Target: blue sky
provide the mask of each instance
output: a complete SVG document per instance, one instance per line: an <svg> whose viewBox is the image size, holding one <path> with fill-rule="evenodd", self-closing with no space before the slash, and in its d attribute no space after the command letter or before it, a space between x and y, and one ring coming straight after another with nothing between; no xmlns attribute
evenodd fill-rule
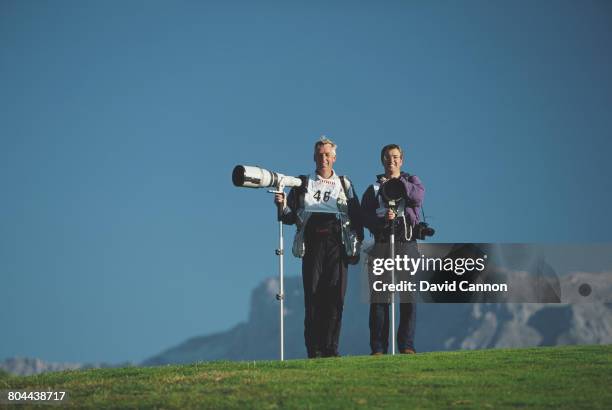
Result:
<svg viewBox="0 0 612 410"><path fill-rule="evenodd" d="M427 188L425 207L439 242L609 242L612 236L609 207L612 197L609 162L612 132L612 6L606 1L319 2L73 1L0 1L0 259L0 359L20 355L56 361L139 361L190 337L223 330L246 318L251 289L265 277L276 275L276 228L271 195L262 190L237 189L231 185L230 172L236 164L256 164L288 174L312 172L312 144L323 132L339 143L336 171L350 176L361 193L380 171L379 148L391 142L406 148L405 171L419 175ZM287 257L286 274L300 274L299 260Z"/></svg>

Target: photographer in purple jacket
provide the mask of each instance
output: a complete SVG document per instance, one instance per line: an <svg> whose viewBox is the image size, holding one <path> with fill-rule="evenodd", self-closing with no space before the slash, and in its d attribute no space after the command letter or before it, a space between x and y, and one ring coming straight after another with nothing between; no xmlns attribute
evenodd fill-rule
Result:
<svg viewBox="0 0 612 410"><path fill-rule="evenodd" d="M419 258L416 238L424 239L419 216L425 190L421 182L417 176L408 174L401 171L404 158L403 151L398 145L390 144L381 149L381 161L384 168L384 174L378 175L375 183L369 186L362 198L361 205L364 226L369 229L375 240L374 249L378 257L389 257L389 243L391 232L391 224L394 224L395 242L395 255L401 256L406 255L411 258ZM389 294L381 295L371 291L369 321L371 355L387 354L389 345L389 309L390 303ZM397 336L398 348L401 354L415 354L414 337L416 321L416 305L410 294L408 298L400 299L400 318ZM394 210L387 206L382 196L381 185L393 178L399 178L404 185L406 192L405 196Z"/></svg>

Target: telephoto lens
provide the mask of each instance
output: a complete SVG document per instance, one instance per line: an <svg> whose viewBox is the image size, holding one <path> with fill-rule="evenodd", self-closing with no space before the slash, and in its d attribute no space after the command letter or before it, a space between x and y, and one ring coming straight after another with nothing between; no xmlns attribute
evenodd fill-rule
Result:
<svg viewBox="0 0 612 410"><path fill-rule="evenodd" d="M288 187L299 187L302 183L301 179L270 171L260 167L244 165L238 165L234 167L232 174L232 181L234 185L238 187L257 188L275 187L277 188L281 186Z"/></svg>
<svg viewBox="0 0 612 410"><path fill-rule="evenodd" d="M384 183L381 188L381 191L383 198L387 203L392 202L397 202L407 196L406 188L403 182L398 178L391 178Z"/></svg>

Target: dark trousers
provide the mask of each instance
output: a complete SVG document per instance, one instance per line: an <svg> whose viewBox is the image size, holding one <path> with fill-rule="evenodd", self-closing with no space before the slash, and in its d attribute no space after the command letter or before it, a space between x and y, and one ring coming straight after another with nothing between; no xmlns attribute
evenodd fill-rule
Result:
<svg viewBox="0 0 612 410"><path fill-rule="evenodd" d="M373 353L378 352L387 353L389 344L390 320L390 303L372 303L370 306L369 323L370 333L370 346ZM399 325L397 333L397 345L399 350L410 349L414 350L414 341L416 318L416 303L399 303Z"/></svg>
<svg viewBox="0 0 612 410"><path fill-rule="evenodd" d="M384 293L372 293L370 301L369 323L370 335L370 345L372 353L382 352L387 354L389 345L390 321L390 303L392 295L389 291ZM397 295L399 300L399 326L397 332L397 346L399 350L414 349L414 342L416 323L416 310L415 295L408 293L401 292ZM412 258L419 258L417 245L415 241L409 242L395 242L395 254L400 256L407 255ZM390 244L377 242L373 251L374 257L383 258L390 258ZM391 283L391 277L389 271L382 276L373 276L370 272L369 277L371 290L373 281L382 279L386 283ZM410 280L414 278L403 272L395 272L396 283L404 280Z"/></svg>
<svg viewBox="0 0 612 410"><path fill-rule="evenodd" d="M343 248L339 232L324 234L313 234L306 237L305 252L302 263L305 309L304 332L305 344L309 358L323 356L337 356L339 339L345 294L347 285L347 264L343 256Z"/></svg>

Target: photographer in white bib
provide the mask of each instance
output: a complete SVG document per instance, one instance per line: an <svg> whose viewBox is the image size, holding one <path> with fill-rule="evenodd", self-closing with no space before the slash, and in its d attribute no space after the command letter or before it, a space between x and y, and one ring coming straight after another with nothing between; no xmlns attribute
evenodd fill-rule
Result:
<svg viewBox="0 0 612 410"><path fill-rule="evenodd" d="M292 249L294 256L302 258L302 269L305 309L304 330L305 344L309 358L339 356L338 347L345 293L346 293L348 263L357 263L363 236L363 228L360 216L360 206L358 198L350 181L346 176L338 176L333 168L336 158L336 143L324 137L315 143L314 149L315 173L311 175L300 175L303 182L300 188L292 188L287 198L282 194L275 194L275 203L282 211L282 221L286 224L296 224L297 229Z"/></svg>

